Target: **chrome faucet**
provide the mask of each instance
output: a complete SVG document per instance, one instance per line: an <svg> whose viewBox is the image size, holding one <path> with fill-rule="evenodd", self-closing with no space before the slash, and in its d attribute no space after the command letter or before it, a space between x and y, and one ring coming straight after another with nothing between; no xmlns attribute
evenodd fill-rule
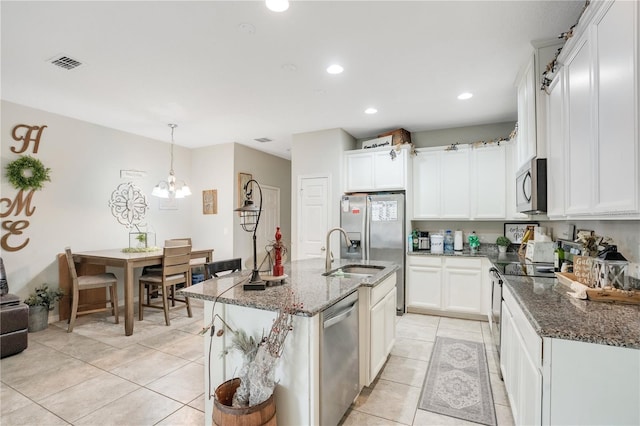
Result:
<svg viewBox="0 0 640 426"><path fill-rule="evenodd" d="M331 228L327 233L326 238L326 250L325 268L325 272L329 272L331 268L331 264L333 260L333 256L330 249L330 237L333 231L340 231L344 236L347 247L351 247L352 243L344 229L339 227Z"/></svg>

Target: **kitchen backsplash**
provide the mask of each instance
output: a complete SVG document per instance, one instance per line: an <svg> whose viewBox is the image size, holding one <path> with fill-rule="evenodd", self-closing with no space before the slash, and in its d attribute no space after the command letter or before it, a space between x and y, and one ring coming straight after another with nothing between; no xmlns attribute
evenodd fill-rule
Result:
<svg viewBox="0 0 640 426"><path fill-rule="evenodd" d="M531 221L539 222L540 226L548 228L551 237L555 240L555 233L559 232L561 225L568 224L575 225L576 230L586 229L595 231L596 235L610 237L617 246L620 251L630 263L640 264L640 221L636 220L618 221L557 221L541 220L536 218ZM463 240L466 249L468 245L468 235L475 231L480 240L481 244L495 244L496 238L504 234L504 222L492 221L412 221L412 228L431 233L437 233L449 229L453 231L462 230L464 235ZM505 222L519 222L514 220Z"/></svg>

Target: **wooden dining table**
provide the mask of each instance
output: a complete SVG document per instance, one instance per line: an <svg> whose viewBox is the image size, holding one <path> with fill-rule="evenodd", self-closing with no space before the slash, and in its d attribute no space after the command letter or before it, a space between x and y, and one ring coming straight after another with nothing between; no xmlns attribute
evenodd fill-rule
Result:
<svg viewBox="0 0 640 426"><path fill-rule="evenodd" d="M162 264L163 254L162 248L156 251L140 253L126 253L119 249L109 249L103 250L79 252L73 254L75 263L98 265L121 268L124 270L124 300L125 322L125 336L133 335L134 323L134 269L141 268L147 266ZM191 254L192 259L206 258L206 262L211 262L213 259L213 249L192 249Z"/></svg>

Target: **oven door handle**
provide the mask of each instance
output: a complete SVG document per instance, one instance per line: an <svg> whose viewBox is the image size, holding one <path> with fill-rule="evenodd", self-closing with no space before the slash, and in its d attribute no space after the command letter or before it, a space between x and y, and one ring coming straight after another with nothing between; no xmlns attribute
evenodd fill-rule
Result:
<svg viewBox="0 0 640 426"><path fill-rule="evenodd" d="M491 267L489 271L494 277L498 279L498 285L501 286L503 285L503 281L501 276L499 273L498 269L494 267Z"/></svg>

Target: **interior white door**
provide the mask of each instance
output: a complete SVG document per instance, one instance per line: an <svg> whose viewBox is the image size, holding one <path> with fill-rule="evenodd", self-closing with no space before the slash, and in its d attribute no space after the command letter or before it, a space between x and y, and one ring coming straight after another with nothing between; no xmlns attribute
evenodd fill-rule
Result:
<svg viewBox="0 0 640 426"><path fill-rule="evenodd" d="M329 178L325 176L320 177L300 177L299 182L300 193L299 196L298 243L297 259L325 257L326 253L325 240L326 233L329 228Z"/></svg>
<svg viewBox="0 0 640 426"><path fill-rule="evenodd" d="M276 227L280 226L280 188L265 185L261 185L263 198L262 203L262 211L259 226L256 235L256 241L258 264L262 263L267 254L266 250L266 246L272 244L275 240ZM268 266L268 260L263 266ZM262 271L264 268L260 268Z"/></svg>

